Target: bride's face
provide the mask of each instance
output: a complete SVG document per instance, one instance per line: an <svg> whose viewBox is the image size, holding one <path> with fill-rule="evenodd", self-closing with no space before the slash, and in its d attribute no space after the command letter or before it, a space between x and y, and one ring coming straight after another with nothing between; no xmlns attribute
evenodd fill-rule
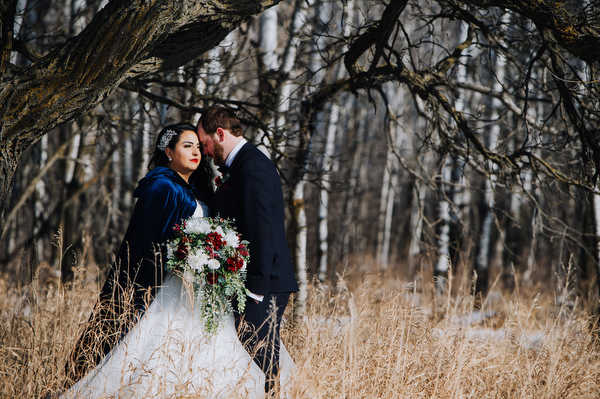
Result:
<svg viewBox="0 0 600 399"><path fill-rule="evenodd" d="M168 148L165 152L167 156L171 158L171 160L168 165L170 168L178 173L187 181L194 170L196 170L201 160L201 154L200 145L196 133L192 131L184 131L179 135L179 139L174 149Z"/></svg>

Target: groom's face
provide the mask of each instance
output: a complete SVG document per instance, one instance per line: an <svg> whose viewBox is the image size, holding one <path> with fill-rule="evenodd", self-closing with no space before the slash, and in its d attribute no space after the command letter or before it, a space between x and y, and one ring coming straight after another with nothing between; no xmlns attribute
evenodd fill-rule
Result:
<svg viewBox="0 0 600 399"><path fill-rule="evenodd" d="M225 163L224 149L218 139L218 134L210 134L206 133L200 124L197 129L197 133L200 143L202 143L204 155L211 157L218 166Z"/></svg>

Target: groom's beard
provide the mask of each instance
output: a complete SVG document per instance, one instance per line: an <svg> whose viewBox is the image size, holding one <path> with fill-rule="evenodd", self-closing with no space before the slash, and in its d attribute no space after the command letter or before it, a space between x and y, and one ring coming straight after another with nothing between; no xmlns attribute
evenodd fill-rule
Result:
<svg viewBox="0 0 600 399"><path fill-rule="evenodd" d="M224 165L226 160L224 156L224 152L223 148L221 144L215 140L214 145L214 150L213 159L216 165Z"/></svg>

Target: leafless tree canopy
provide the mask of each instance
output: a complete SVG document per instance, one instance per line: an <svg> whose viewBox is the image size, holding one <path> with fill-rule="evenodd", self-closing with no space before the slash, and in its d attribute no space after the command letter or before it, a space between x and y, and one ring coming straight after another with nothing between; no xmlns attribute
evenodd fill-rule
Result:
<svg viewBox="0 0 600 399"><path fill-rule="evenodd" d="M43 261L67 275L71 264L106 266L125 227L132 204L130 192L145 171L146 153L161 125L182 119L194 123L204 107L217 102L235 108L247 123L247 137L265 148L279 169L288 194L290 238L298 269L332 281L344 266L374 268L413 277L418 270L444 276L452 266L477 277L477 289L485 289L492 276L502 276L508 286L515 271L532 284L562 278L562 270L574 267L580 292L597 292L597 183L600 166L598 83L600 32L597 1L418 1L396 0L323 1L303 0L282 2L248 1L39 1L17 0L2 2L2 50L0 54L0 218L3 233L1 260L6 271L33 270ZM58 231L64 247L51 246Z"/></svg>

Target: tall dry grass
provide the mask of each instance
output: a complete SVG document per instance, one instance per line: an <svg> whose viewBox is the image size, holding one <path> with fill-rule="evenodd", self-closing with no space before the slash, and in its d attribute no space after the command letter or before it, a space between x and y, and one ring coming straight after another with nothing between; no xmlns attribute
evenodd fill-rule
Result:
<svg viewBox="0 0 600 399"><path fill-rule="evenodd" d="M351 289L343 281L334 288L312 287L307 312L301 321L284 329L284 340L298 367L299 384L293 388L293 397L358 398L594 398L600 394L600 347L587 320L566 288L550 297L516 291L509 295L494 290L487 298L478 298L449 289L441 290L428 301L419 283L404 284L388 279L370 277ZM4 398L29 398L42 397L59 386L62 380L64 364L90 312L99 289L97 280L79 270L72 286L67 289L40 274L31 285L23 287L7 283L7 279L0 279L1 320L0 325L0 373L2 380L0 395Z"/></svg>

